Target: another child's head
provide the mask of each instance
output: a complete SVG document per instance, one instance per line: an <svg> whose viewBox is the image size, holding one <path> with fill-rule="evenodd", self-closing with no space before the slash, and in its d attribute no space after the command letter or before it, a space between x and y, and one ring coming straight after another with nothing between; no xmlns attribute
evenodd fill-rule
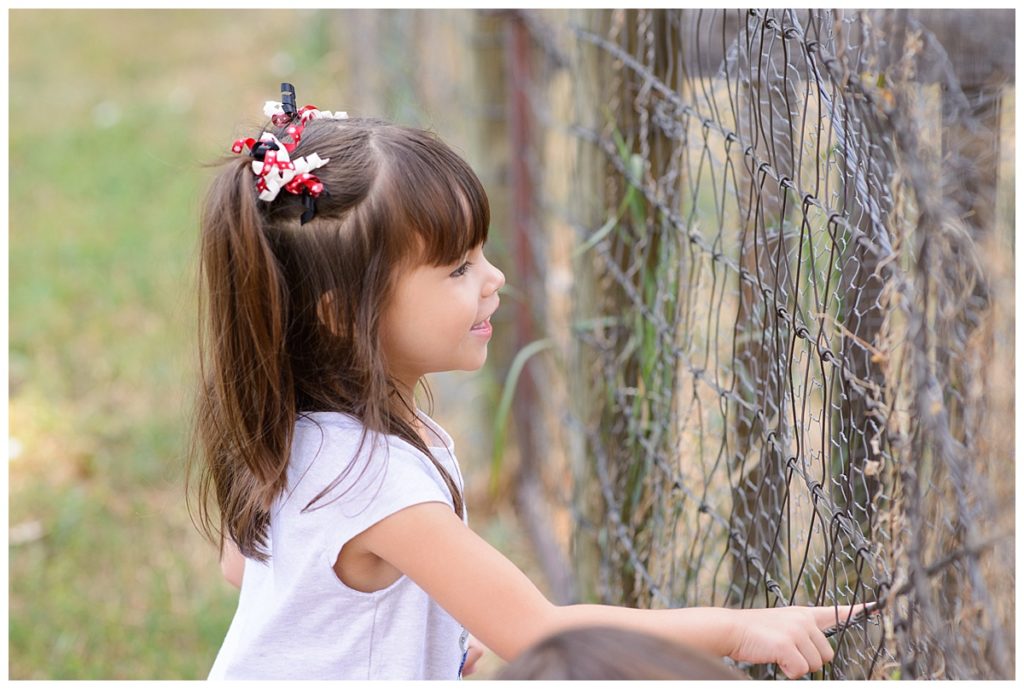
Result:
<svg viewBox="0 0 1024 689"><path fill-rule="evenodd" d="M524 652L502 669L497 678L503 680L740 680L748 678L717 659L698 650L657 637L630 630L608 627L588 627L568 630L553 635L539 642Z"/></svg>
<svg viewBox="0 0 1024 689"><path fill-rule="evenodd" d="M411 392L423 374L433 371L479 368L485 360L489 325L474 328L493 313L504 276L482 258L489 222L488 200L480 181L464 160L432 133L372 119L303 118L293 109L266 129L276 139L235 143L238 156L228 161L212 183L202 215L201 270L205 290L204 377L197 428L212 479L204 489L215 491L229 533L247 555L265 534L266 509L283 487L292 427L301 411L340 411L358 416L369 431L396 434L427 451L411 422ZM309 174L282 189L275 188L272 163L289 157ZM460 513L462 499L450 482Z"/></svg>

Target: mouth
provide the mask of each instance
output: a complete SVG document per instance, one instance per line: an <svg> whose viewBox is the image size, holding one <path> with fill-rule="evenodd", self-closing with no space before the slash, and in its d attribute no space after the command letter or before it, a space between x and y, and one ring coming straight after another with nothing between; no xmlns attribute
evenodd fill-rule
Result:
<svg viewBox="0 0 1024 689"><path fill-rule="evenodd" d="M490 319L498 309L497 303L492 311L483 319L473 324L471 328L471 332L490 334L492 330Z"/></svg>

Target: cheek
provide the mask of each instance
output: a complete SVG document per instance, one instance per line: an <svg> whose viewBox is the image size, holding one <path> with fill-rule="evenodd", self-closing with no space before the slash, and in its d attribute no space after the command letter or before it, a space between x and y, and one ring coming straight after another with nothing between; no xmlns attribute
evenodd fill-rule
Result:
<svg viewBox="0 0 1024 689"><path fill-rule="evenodd" d="M433 317L428 319L429 327L433 327L438 334L442 334L444 339L450 342L456 342L466 337L474 322L476 311L475 305L469 305L465 298L458 298L454 295L443 305L439 304L433 313Z"/></svg>
<svg viewBox="0 0 1024 689"><path fill-rule="evenodd" d="M430 286L419 291L409 290L401 295L395 307L382 323L382 337L386 337L388 344L411 358L417 357L434 358L443 352L451 353L456 346L461 347L462 341L470 337L470 331L477 318L479 305L474 286L468 283L464 285L447 285L441 288Z"/></svg>
<svg viewBox="0 0 1024 689"><path fill-rule="evenodd" d="M411 358L434 358L440 353L452 351L468 333L474 321L475 310L465 308L464 299L456 299L456 295L447 294L437 298L408 304L409 308L393 315L387 323L389 344Z"/></svg>
<svg viewBox="0 0 1024 689"><path fill-rule="evenodd" d="M468 284L449 285L446 289L439 290L428 299L421 300L417 309L417 315L420 321L437 326L443 326L447 329L465 329L467 332L474 322L478 309L478 305L473 288Z"/></svg>

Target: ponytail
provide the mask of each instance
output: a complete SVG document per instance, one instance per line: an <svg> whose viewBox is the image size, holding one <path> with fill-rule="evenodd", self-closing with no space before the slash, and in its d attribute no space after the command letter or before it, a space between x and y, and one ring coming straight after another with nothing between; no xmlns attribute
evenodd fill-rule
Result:
<svg viewBox="0 0 1024 689"><path fill-rule="evenodd" d="M200 365L202 384L198 399L193 462L200 452L205 458L199 484L199 526L209 536L230 537L243 555L263 561L268 555L265 548L270 505L284 488L296 410L292 373L286 351L288 294L279 261L259 210L248 160L238 160L218 175L207 196L202 219L200 282L205 284L206 304L200 298ZM221 511L216 526L207 509L212 492Z"/></svg>

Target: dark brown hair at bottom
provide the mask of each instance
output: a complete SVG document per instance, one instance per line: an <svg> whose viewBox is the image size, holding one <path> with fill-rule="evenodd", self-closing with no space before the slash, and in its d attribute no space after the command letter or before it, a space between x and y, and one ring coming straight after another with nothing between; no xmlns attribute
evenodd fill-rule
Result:
<svg viewBox="0 0 1024 689"><path fill-rule="evenodd" d="M749 678L707 653L658 637L630 630L610 627L587 627L563 631L544 639L522 653L502 670L496 678L503 680L743 680Z"/></svg>

